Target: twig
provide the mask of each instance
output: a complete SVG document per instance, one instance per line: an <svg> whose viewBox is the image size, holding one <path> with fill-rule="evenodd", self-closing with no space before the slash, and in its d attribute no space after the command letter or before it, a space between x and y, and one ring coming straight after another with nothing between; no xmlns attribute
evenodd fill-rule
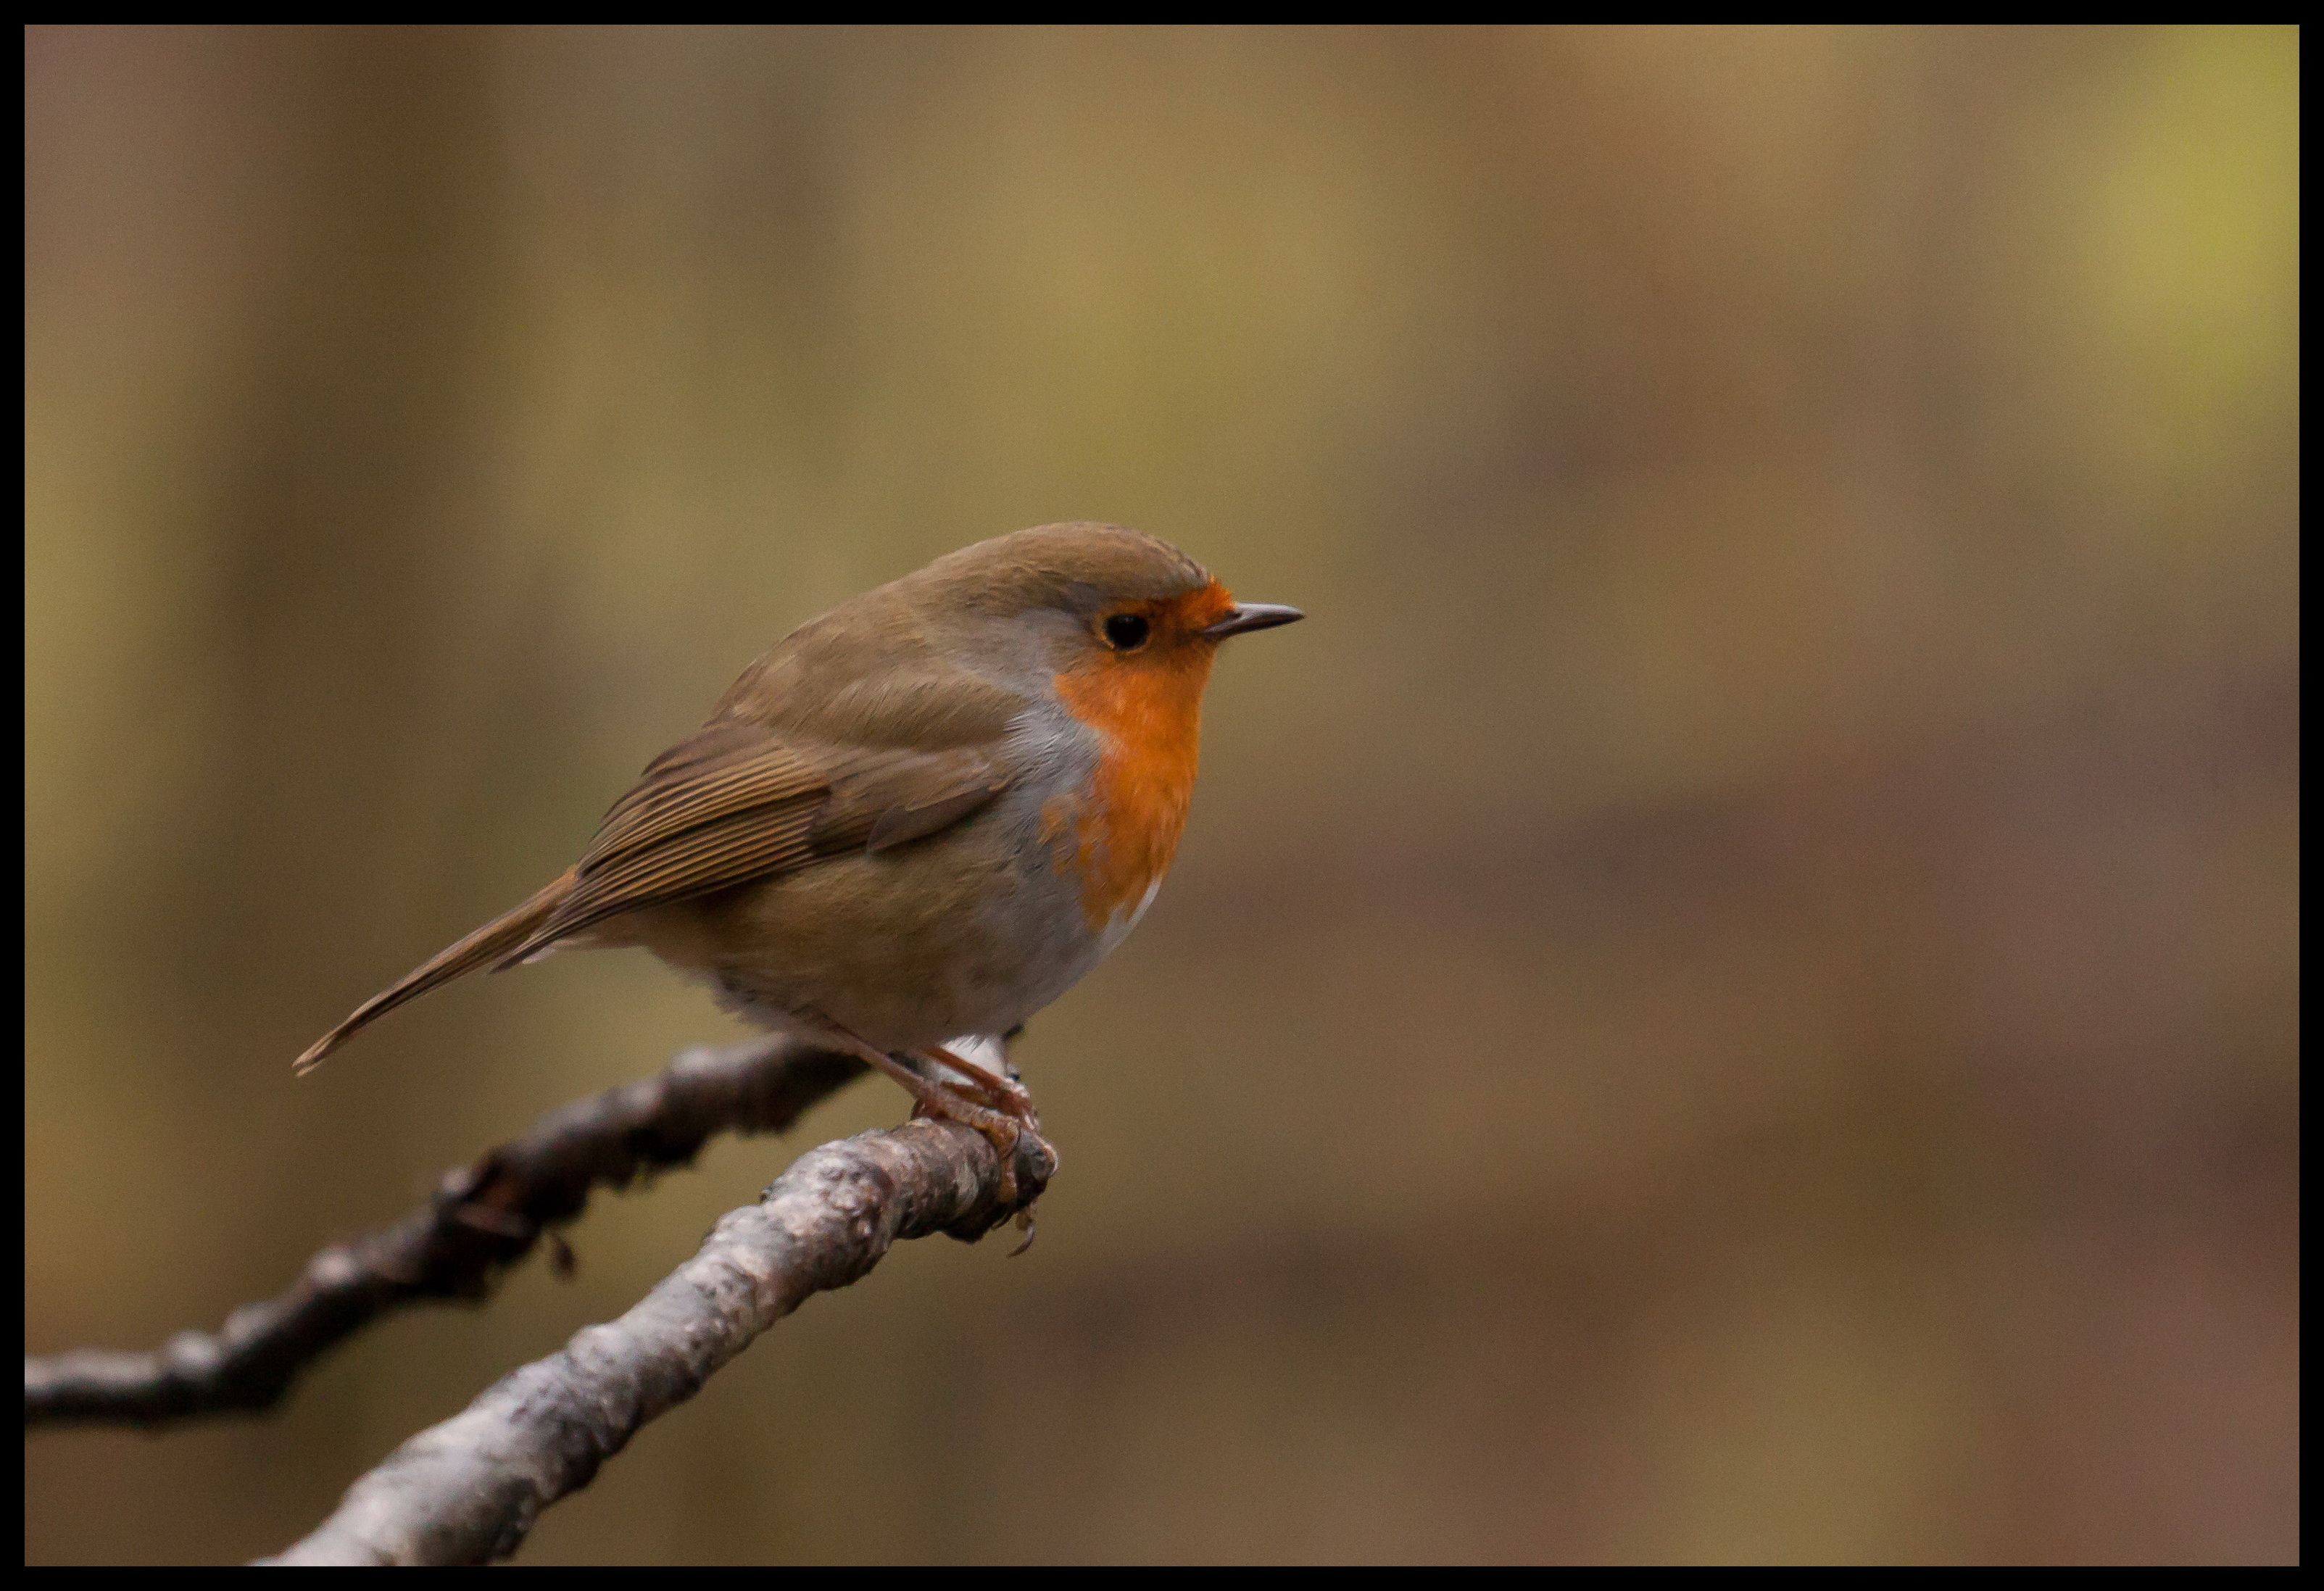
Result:
<svg viewBox="0 0 2324 1591"><path fill-rule="evenodd" d="M547 1228L577 1217L595 1186L623 1187L641 1173L687 1163L708 1137L721 1131L775 1133L865 1069L860 1061L788 1041L762 1041L729 1048L686 1051L660 1073L554 1111L521 1136L445 1176L430 1203L383 1228L316 1254L295 1285L276 1298L238 1308L215 1334L187 1331L154 1352L83 1350L26 1361L26 1424L97 1422L158 1426L198 1416L271 1407L312 1360L368 1323L418 1301L483 1298L500 1272L522 1258Z"/></svg>
<svg viewBox="0 0 2324 1591"><path fill-rule="evenodd" d="M942 1231L973 1237L1009 1214L998 1205L1000 1161L986 1139L957 1124L918 1119L896 1129L871 1132L807 1152L753 1204L724 1216L696 1253L618 1320L582 1329L560 1352L512 1372L459 1414L409 1440L351 1487L332 1517L272 1562L435 1564L486 1562L514 1551L544 1508L580 1487L647 1422L698 1391L709 1375L815 1292L847 1285L867 1273L895 1241ZM1045 1145L1028 1135L1019 1148L1018 1177L1030 1197L1056 1168Z"/></svg>

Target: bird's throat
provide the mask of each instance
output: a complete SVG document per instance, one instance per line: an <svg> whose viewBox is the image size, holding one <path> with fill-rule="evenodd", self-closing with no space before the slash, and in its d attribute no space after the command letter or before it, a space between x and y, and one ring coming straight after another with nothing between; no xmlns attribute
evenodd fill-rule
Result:
<svg viewBox="0 0 2324 1591"><path fill-rule="evenodd" d="M1058 849L1058 868L1078 875L1084 915L1093 932L1102 933L1147 902L1169 866L1185 825L1197 769L1201 702L1214 655L1209 646L1185 646L1144 658L1107 658L1056 676L1058 694L1074 717L1098 732L1102 751L1088 792L1077 802L1055 801L1043 811L1043 838L1056 841L1071 825L1072 841Z"/></svg>

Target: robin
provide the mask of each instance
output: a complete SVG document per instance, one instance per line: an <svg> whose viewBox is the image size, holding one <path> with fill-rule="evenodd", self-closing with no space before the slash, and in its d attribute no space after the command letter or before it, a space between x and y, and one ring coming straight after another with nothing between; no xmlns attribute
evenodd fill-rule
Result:
<svg viewBox="0 0 2324 1591"><path fill-rule="evenodd" d="M1121 942L1153 900L1183 831L1196 772L1201 699L1221 640L1303 618L1290 606L1239 602L1199 564L1163 540L1118 525L1071 523L1034 528L971 545L802 625L744 670L699 731L658 757L608 813L581 860L521 905L458 941L364 1003L298 1059L303 1074L385 1012L481 967L497 971L567 948L642 947L710 987L719 1004L756 1025L852 1053L905 1087L920 1112L960 1121L986 1135L1001 1155L1003 1206L1016 1202L1013 1170L1019 1137L1039 1121L1021 1084L946 1047L956 1036L1006 1035L1064 993Z"/></svg>

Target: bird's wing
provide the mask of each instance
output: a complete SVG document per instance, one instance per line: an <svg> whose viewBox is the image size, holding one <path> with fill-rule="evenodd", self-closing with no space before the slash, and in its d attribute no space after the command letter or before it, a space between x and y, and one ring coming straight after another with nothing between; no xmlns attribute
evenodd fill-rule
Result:
<svg viewBox="0 0 2324 1591"><path fill-rule="evenodd" d="M575 871L573 886L556 909L498 964L511 965L619 913L710 892L802 868L836 856L902 845L948 828L993 800L1010 781L998 754L998 735L934 749L892 744L834 746L728 713L650 763L636 786L613 806Z"/></svg>

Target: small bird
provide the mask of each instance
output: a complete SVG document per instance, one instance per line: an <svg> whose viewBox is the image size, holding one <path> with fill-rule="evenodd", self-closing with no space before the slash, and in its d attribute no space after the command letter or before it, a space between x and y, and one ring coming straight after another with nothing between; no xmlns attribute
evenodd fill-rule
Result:
<svg viewBox="0 0 2324 1591"><path fill-rule="evenodd" d="M565 948L642 947L710 987L720 1005L758 1025L851 1052L903 1085L922 1112L964 1122L985 1135L1001 1154L1003 1205L1015 1202L1014 1151L1039 1120L1021 1083L945 1047L954 1037L1007 1035L1073 986L1120 943L1152 902L1183 832L1196 773L1201 700L1220 641L1303 618L1296 608L1237 602L1201 565L1162 539L1117 525L1081 522L1038 527L974 544L847 602L798 628L745 669L697 731L655 759L608 813L579 860L521 905L458 941L364 1003L297 1060L303 1074L383 1013L480 967L498 971Z"/></svg>

